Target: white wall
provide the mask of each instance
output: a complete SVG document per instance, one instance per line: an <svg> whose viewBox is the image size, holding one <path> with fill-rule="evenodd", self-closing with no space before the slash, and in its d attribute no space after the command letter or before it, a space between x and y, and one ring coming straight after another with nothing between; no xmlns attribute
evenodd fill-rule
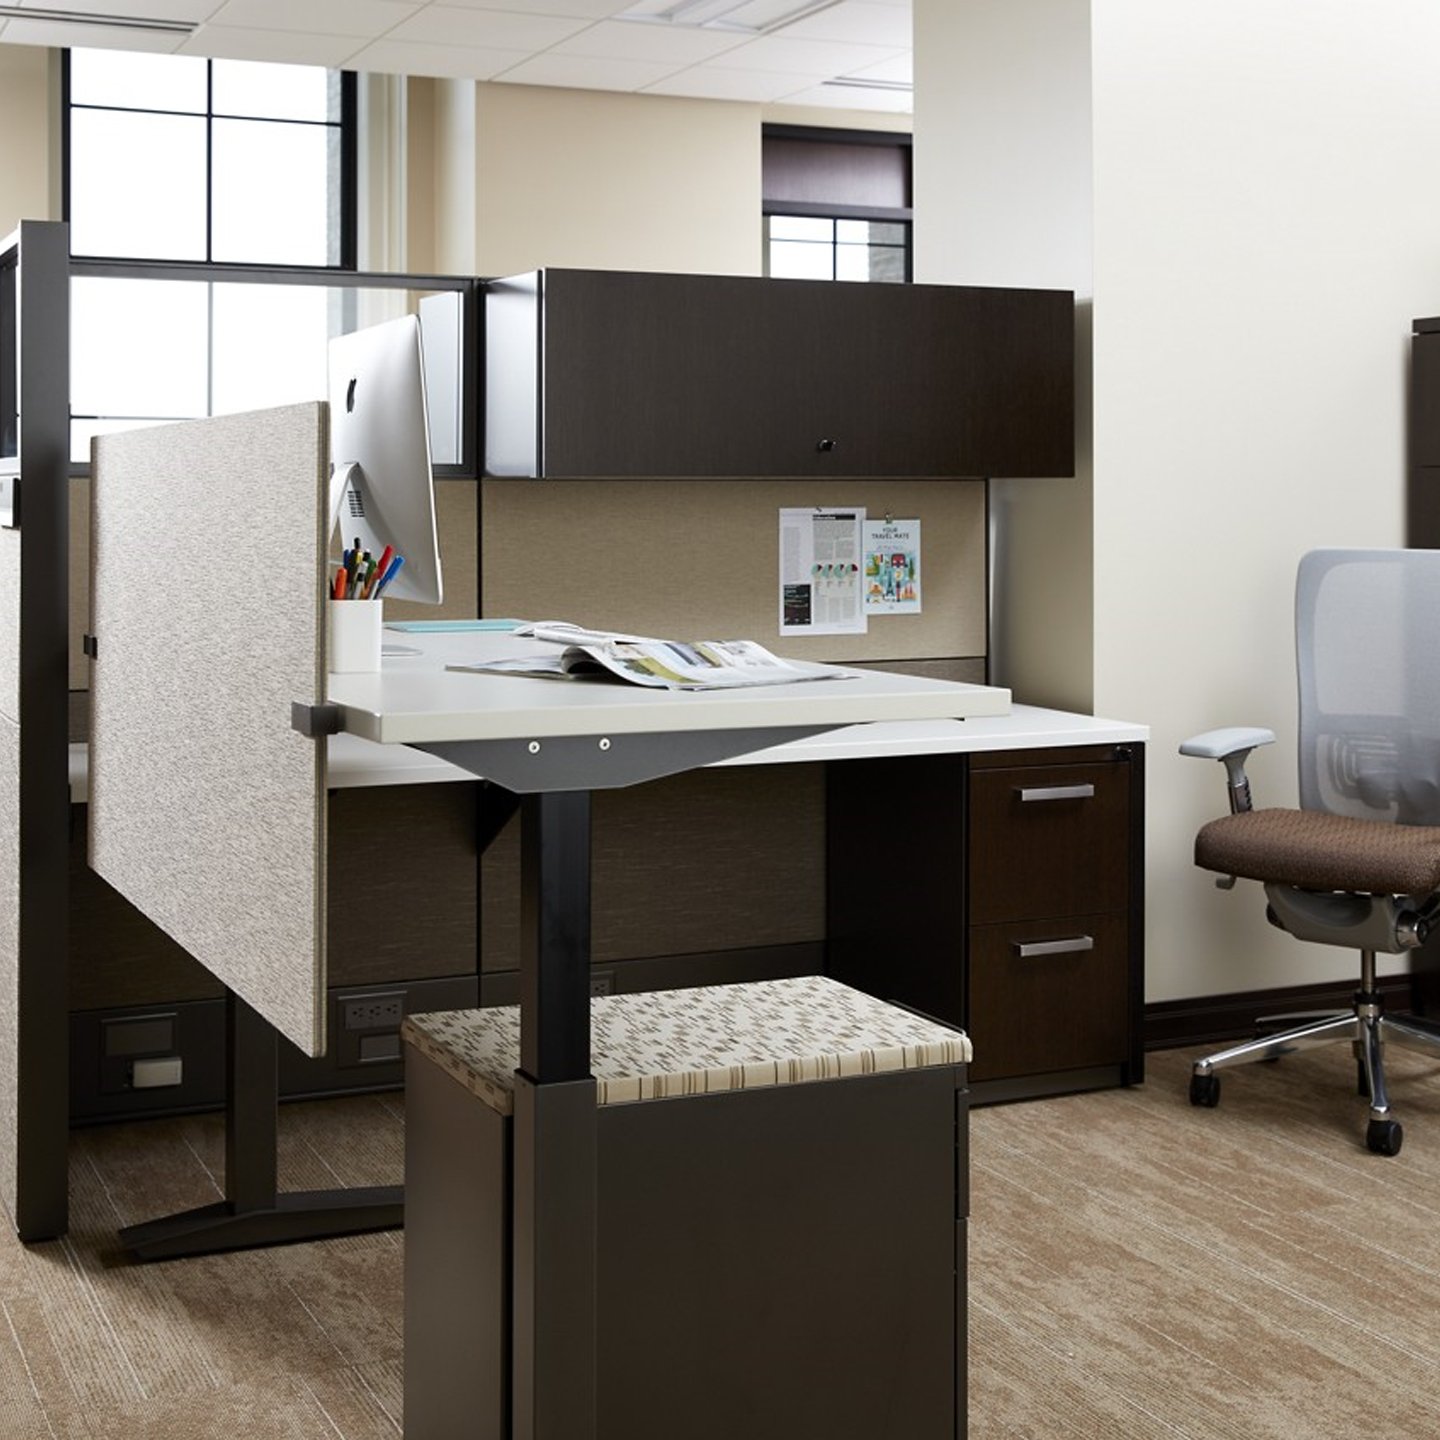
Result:
<svg viewBox="0 0 1440 1440"><path fill-rule="evenodd" d="M40 48L0 45L0 238L12 233L21 219L52 219L50 127L50 52Z"/></svg>
<svg viewBox="0 0 1440 1440"><path fill-rule="evenodd" d="M998 482L992 486L992 677L1028 702L1089 711L1092 697L1092 632L1089 299L1092 293L1088 0L915 0L915 279L943 283L1071 289L1077 294L1078 431L1076 476L1064 479Z"/></svg>
<svg viewBox="0 0 1440 1440"><path fill-rule="evenodd" d="M1253 762L1260 803L1295 801L1294 686L1290 606L1295 562L1312 545L1403 545L1405 370L1410 319L1440 310L1440 212L1430 182L1440 145L1440 9L1428 0L1389 0L1380 8L1339 0L1098 0L1094 7L1095 143L1096 707L1151 723L1149 990L1153 999L1351 975L1355 962L1343 952L1299 945L1265 926L1257 893L1216 893L1187 864L1192 834L1220 800L1219 768L1174 755L1185 734L1222 723L1272 724L1284 739Z"/></svg>
<svg viewBox="0 0 1440 1440"><path fill-rule="evenodd" d="M1315 544L1403 544L1405 362L1410 319L1440 311L1440 210L1428 184L1440 146L1439 9L1428 0L1392 0L1381 8L1334 0L1011 0L917 0L917 227L928 272L954 281L1008 278L994 259L1007 236L1028 269L1022 283L1059 283L1066 242L1046 227L1077 227L1067 243L1084 248L1083 218L1063 180L1049 221L1034 201L1049 167L1086 164L1064 131L1077 117L1071 86L1079 8L1090 10L1093 195L1093 668L1096 711L1149 723L1147 997L1153 1001L1350 976L1355 961L1343 951L1303 946L1266 926L1256 886L1220 893L1189 863L1195 828L1224 806L1219 768L1174 754L1184 735L1221 723L1271 724L1285 739L1251 764L1261 803L1294 803L1292 589L1297 556ZM1049 512L1057 532L1078 520L1072 500L1042 485L1026 524ZM1073 630L1073 571L1051 581L1050 620ZM1040 79L1063 35L1070 60L1050 92ZM1022 243L1022 227L1048 237L1048 249ZM997 173L1011 165L1012 195Z"/></svg>

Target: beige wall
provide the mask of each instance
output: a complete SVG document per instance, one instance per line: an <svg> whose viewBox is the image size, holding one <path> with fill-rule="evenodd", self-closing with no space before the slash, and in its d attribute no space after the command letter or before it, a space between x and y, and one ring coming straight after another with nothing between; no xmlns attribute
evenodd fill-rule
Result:
<svg viewBox="0 0 1440 1440"><path fill-rule="evenodd" d="M1077 294L1077 460L1074 478L992 483L992 677L1025 702L1088 711L1092 708L1092 476L1089 398L1091 274L1089 0L915 0L915 278L928 282L1070 289Z"/></svg>
<svg viewBox="0 0 1440 1440"><path fill-rule="evenodd" d="M0 238L11 233L22 219L46 220L58 215L51 189L51 51L23 46L0 45Z"/></svg>
<svg viewBox="0 0 1440 1440"><path fill-rule="evenodd" d="M494 84L475 85L475 262L478 273L495 277L545 266L757 275L761 268L760 168L760 107L745 104Z"/></svg>

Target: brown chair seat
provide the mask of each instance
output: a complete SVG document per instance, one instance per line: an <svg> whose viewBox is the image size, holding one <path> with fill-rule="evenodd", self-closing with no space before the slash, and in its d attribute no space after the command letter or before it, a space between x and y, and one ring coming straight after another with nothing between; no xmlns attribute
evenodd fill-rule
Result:
<svg viewBox="0 0 1440 1440"><path fill-rule="evenodd" d="M1315 811L1274 808L1234 814L1208 822L1198 833L1195 846L1195 864L1210 870L1265 882L1277 882L1311 890L1423 896L1440 889L1440 827L1400 825Z"/></svg>

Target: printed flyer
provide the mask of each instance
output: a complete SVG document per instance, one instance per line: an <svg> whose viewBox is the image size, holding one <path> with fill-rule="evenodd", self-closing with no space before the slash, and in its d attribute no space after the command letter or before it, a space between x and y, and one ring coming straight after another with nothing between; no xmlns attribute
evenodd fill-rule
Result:
<svg viewBox="0 0 1440 1440"><path fill-rule="evenodd" d="M834 508L782 508L780 515L779 634L784 635L828 635L866 632L867 622L860 575L864 508Z"/></svg>
<svg viewBox="0 0 1440 1440"><path fill-rule="evenodd" d="M917 614L921 612L921 523L919 519L896 520L887 517L882 520L865 521L863 527L863 573L864 607L868 614Z"/></svg>

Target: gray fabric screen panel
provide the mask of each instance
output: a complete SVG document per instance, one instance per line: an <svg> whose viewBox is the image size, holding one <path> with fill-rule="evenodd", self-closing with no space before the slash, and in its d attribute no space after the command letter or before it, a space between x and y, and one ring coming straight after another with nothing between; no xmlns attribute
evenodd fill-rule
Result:
<svg viewBox="0 0 1440 1440"><path fill-rule="evenodd" d="M323 585L327 511L328 410L319 402L99 437L92 452L92 627L98 651L92 667L89 853L93 868L304 1053L321 1055L325 1043L324 744L290 729L290 704L323 699Z"/></svg>

